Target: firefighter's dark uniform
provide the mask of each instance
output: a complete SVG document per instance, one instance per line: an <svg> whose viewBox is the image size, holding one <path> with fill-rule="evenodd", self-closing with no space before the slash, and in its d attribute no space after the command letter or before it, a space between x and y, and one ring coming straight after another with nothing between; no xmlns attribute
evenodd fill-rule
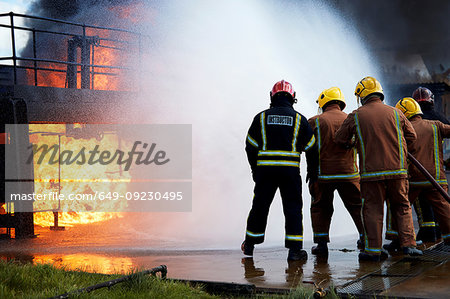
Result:
<svg viewBox="0 0 450 299"><path fill-rule="evenodd" d="M314 131L319 152L319 161L318 180L310 185L310 193L312 197L311 208L311 217L315 243L322 241L329 242L329 232L333 210L333 203L334 191L337 190L346 208L354 221L361 238L363 234L363 228L361 216L361 208L362 204L360 192L360 186L359 182L360 178L356 161L356 149L352 148L348 149L338 145L334 141L334 137L335 133L340 127L348 115L341 110L338 103L333 103L325 106L322 114L312 117L308 121Z"/></svg>
<svg viewBox="0 0 450 299"><path fill-rule="evenodd" d="M417 200L414 203L414 208L418 217L419 231L417 235L417 239L427 241L429 240L432 241L440 237L438 226L436 222L432 207L429 202L424 196L419 196ZM428 120L438 120L445 124L450 125L450 123L446 117L440 113L436 111L433 102L425 101L418 101L419 104L423 113L422 118Z"/></svg>
<svg viewBox="0 0 450 299"><path fill-rule="evenodd" d="M303 242L301 179L299 171L301 152L310 150L315 144L315 138L312 130L305 117L294 110L291 104L285 97L271 103L271 108L262 112L255 116L247 135L246 144L247 157L251 167L255 184L252 207L247 220L247 226L245 242L249 244L258 244L264 241L268 212L276 191L279 187L282 199L285 222L285 244L286 248L301 249ZM317 157L308 157L308 166L314 162ZM318 167L312 164L311 168Z"/></svg>

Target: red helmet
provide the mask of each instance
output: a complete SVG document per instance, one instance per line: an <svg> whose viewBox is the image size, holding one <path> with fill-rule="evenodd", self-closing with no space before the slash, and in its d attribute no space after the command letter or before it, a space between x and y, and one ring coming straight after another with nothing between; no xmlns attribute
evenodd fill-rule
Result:
<svg viewBox="0 0 450 299"><path fill-rule="evenodd" d="M419 87L413 92L412 97L418 102L422 102L424 101L433 103L434 101L434 96L432 92L427 88L423 87Z"/></svg>
<svg viewBox="0 0 450 299"><path fill-rule="evenodd" d="M271 93L270 92L271 97L280 92L285 92L291 95L293 99L294 97L295 99L295 92L293 89L292 84L284 80L282 80L278 82L273 86Z"/></svg>

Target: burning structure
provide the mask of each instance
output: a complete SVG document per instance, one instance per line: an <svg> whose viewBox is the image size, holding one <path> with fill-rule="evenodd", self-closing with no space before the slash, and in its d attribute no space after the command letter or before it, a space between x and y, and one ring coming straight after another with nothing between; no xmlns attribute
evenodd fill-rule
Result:
<svg viewBox="0 0 450 299"><path fill-rule="evenodd" d="M144 37L138 33L127 30L80 23L50 18L11 13L0 14L1 29L11 31L11 57L0 57L2 63L0 67L1 123L0 131L1 143L0 155L2 165L0 191L0 233L6 237L26 238L34 236L34 225L49 226L54 229L62 229L75 223L87 223L101 221L116 217L120 217L120 213L102 212L82 213L78 211L89 211L92 207L76 207L63 213L59 204L51 206L36 202L25 203L32 212L17 212L17 205L5 201L5 184L22 181L23 177L5 179L5 147L29 147L31 143L36 144L54 142L58 143L60 148L75 148L87 143L97 143L102 139L102 145L109 144L115 148L122 142L115 132L90 132L84 124L89 123L118 123L131 122L130 106L135 98L139 88L134 76L138 74L140 55L140 43ZM67 192L75 186L82 192L91 192L105 174L112 179L121 179L122 184L115 187L123 190L129 177L119 169L112 169L104 166L88 173L77 172L76 167L62 167L60 163L51 168L36 164L28 169L24 169L29 184L24 183L28 188L40 192ZM16 133L8 130L7 124L22 124L27 125L29 140L21 140ZM26 47L18 44L24 41L16 37L21 34L28 37ZM18 20L22 20L23 26L17 26Z"/></svg>
<svg viewBox="0 0 450 299"><path fill-rule="evenodd" d="M244 4L238 1L220 5L203 2L185 4L154 1L104 0L62 1L38 0L28 10L34 17L13 15L13 31L10 14L3 14L0 29L15 37L14 52L1 60L0 77L2 94L7 98L22 98L27 108L27 122L34 126L43 122L72 123L102 123L135 121L136 117L131 110L140 86L140 59L154 49L150 66L155 73L144 87L151 91L154 101L145 100L147 111L152 111L152 120L172 123L179 120L196 125L198 129L195 139L198 152L207 154L220 150L220 144L208 136L216 136L217 127L203 125L224 119L233 106L242 106L242 116L223 135L228 136L225 142L232 145L248 125L246 117L257 107L264 105L265 88L282 76L294 77L305 100L299 103L307 116L315 112L314 99L325 83L343 86L345 95L353 93L355 80L369 74L375 75L380 62L387 61L380 52L388 52L389 56L400 57L404 51L420 55L432 77L426 80L418 79L403 81L403 70L389 77L389 71L401 64L398 59L391 60L380 76L383 86L398 84L403 89L386 88L392 100L409 95L417 84L442 82L432 75L445 72L448 66L443 60L443 71L434 63L426 63L432 58L441 59L447 40L438 38L445 35L445 9L430 2L420 4L402 0L397 3L361 1L357 4L346 1L321 1L333 5L316 5L314 0L300 5L285 0L282 5L252 2ZM234 179L248 177L248 171L237 148L223 157L226 162L197 164L198 178L210 186L209 190L196 190L198 198L212 198L224 193L236 201L225 204L236 213L236 206L242 207L242 200L238 200L246 191L245 184ZM217 218L227 222L227 213L219 213L218 202L205 200L197 210L210 215L218 230L222 228ZM151 49L146 48L146 37L126 30L112 30L108 27L133 29L151 34L158 44ZM434 7L429 14L415 14L419 5ZM205 97L214 98L215 109L205 109ZM293 43L286 44L284 38L278 34L283 31L292 36ZM185 221L197 226L196 216L183 215ZM432 88L436 95L436 103L446 107L446 101ZM223 169L221 181L214 178L218 166ZM366 18L366 11L375 11L378 18ZM425 18L426 26L414 19L415 15ZM174 110L173 117L158 111ZM419 27L425 28L429 34L420 34ZM287 13L285 21L275 17ZM203 235L208 235L211 230L204 227ZM411 34L406 34L403 28L409 28ZM332 41L333 47L322 47ZM407 26L399 26L393 21L403 23ZM421 40L418 44L414 36L419 36ZM238 90L242 93L238 96L233 92ZM59 186L53 182L53 191ZM32 134L33 143L38 135ZM197 86L202 81L203 90ZM200 117L197 112L207 112ZM61 135L63 144L66 137ZM40 128L35 131L48 131ZM244 219L245 215L235 216Z"/></svg>

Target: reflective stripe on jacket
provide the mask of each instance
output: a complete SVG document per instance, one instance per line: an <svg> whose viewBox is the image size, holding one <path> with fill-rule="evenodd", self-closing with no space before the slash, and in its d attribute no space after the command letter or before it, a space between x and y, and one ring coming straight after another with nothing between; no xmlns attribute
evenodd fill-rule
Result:
<svg viewBox="0 0 450 299"><path fill-rule="evenodd" d="M409 148L410 153L426 168L439 184L443 185L447 185L445 170L443 164L443 138L450 138L450 125L446 125L439 121L432 121L423 119L418 115L411 118L410 120L417 134L417 140ZM410 180L410 186L431 186L431 184L419 170L412 164L409 166Z"/></svg>
<svg viewBox="0 0 450 299"><path fill-rule="evenodd" d="M308 121L312 128L316 137L316 141L318 146L319 156L319 160L318 179L324 181L352 181L359 180L360 178L356 161L356 148L351 148L347 149L335 143L334 138L335 133L340 127L348 115L341 110L338 104L330 104L325 106L324 112L309 119Z"/></svg>
<svg viewBox="0 0 450 299"><path fill-rule="evenodd" d="M248 132L246 140L246 149L247 155L250 165L253 171L257 166L279 166L300 167L300 158L301 152L309 150L315 143L315 138L311 128L306 119L303 115L295 111L288 102L281 102L255 116Z"/></svg>
<svg viewBox="0 0 450 299"><path fill-rule="evenodd" d="M335 135L335 142L344 146L351 146L353 136L356 136L356 145L358 149L361 181L389 179L407 178L407 145L416 139L416 134L413 127L400 110L384 104L379 97L373 96L365 101L364 105L360 107L349 115Z"/></svg>

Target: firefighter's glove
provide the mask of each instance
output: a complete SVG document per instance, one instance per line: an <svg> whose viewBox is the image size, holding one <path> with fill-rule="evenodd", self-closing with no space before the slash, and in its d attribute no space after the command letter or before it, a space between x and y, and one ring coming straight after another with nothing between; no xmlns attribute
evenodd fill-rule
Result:
<svg viewBox="0 0 450 299"><path fill-rule="evenodd" d="M315 183L313 182L317 181L318 177L317 173L314 173L308 172L306 178L306 183L310 182L311 183Z"/></svg>

